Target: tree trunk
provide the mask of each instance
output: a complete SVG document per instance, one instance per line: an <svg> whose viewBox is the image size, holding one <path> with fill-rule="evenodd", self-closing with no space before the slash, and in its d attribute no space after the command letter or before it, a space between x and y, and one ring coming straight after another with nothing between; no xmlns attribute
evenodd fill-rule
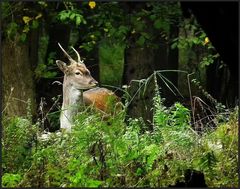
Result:
<svg viewBox="0 0 240 189"><path fill-rule="evenodd" d="M162 36L160 30L153 27L151 27L153 24L151 20L147 18L141 19L145 26L149 26L144 28L144 32L150 34L150 36L153 36L151 44L144 43L144 48L136 47L136 42L139 38L139 34L134 34L129 36L130 43L130 47L125 50L125 64L123 78L123 84L131 84L129 92L132 97L138 90L145 91L145 94L135 96L131 102L128 108L128 112L131 117L142 117L145 121L150 120L148 121L152 122L153 113L152 110L153 106L154 88L154 80L149 81L146 90L144 90L144 85L141 90L138 83L132 83L131 80L136 79L134 80L147 79L155 70L170 69L178 69L178 50L171 50L167 42ZM146 3L138 4L134 4L128 3L124 5L129 15L135 11L140 10L144 8L148 9ZM165 84L159 80L158 82L161 92L162 97L165 97L168 101L172 102L174 98L170 98L175 94L170 93L168 88L164 86ZM178 26L174 24L170 26L170 40L178 36ZM177 73L167 73L166 76L177 87L178 76Z"/></svg>
<svg viewBox="0 0 240 189"><path fill-rule="evenodd" d="M2 42L2 46L3 78L3 114L10 116L25 116L29 113L36 114L35 88L34 77L31 62L31 57L33 56L29 51L29 44L27 43L22 44L18 43L18 37L16 37L14 41L11 41L6 39ZM27 111L28 104L27 101L30 100L31 113Z"/></svg>
<svg viewBox="0 0 240 189"><path fill-rule="evenodd" d="M144 85L140 90L139 84L135 82L130 82L133 80L137 80L146 79L156 70L160 70L165 63L166 65L167 57L167 51L166 44L163 40L161 45L158 49L150 48L137 48L133 47L125 50L125 63L123 79L123 83L130 85L129 92L132 97L134 97L128 107L128 114L132 117L142 117L146 121L152 122L153 112L152 112L154 92L154 84L153 80L149 81L146 90L143 95ZM140 91L136 94L138 90ZM136 95L134 98L135 93Z"/></svg>

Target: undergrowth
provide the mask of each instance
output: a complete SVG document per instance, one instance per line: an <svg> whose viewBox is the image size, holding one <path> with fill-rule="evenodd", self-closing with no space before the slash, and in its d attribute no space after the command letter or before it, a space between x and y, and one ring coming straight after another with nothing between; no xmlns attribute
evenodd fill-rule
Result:
<svg viewBox="0 0 240 189"><path fill-rule="evenodd" d="M4 118L3 125L3 172L2 183L3 187L164 187L173 186L180 182L187 182L184 176L187 170L198 171L204 174L205 180L208 187L237 187L238 182L237 153L238 147L237 143L238 139L238 108L232 110L229 117L225 121L217 122L217 129L207 130L200 135L194 130L191 124L191 111L180 103L176 102L172 107L168 108L163 105L157 84L155 88L153 129L149 131L142 118L126 118L124 110L117 114L107 120L102 120L101 116L91 111L85 111L78 113L75 119L75 123L71 133L57 132L46 135L46 137L40 137L40 131L37 124L33 124L26 118Z"/></svg>

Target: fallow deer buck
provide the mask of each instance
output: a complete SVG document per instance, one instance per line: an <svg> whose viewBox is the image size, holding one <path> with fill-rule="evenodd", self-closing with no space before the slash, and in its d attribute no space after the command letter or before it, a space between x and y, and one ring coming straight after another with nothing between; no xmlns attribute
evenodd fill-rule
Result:
<svg viewBox="0 0 240 189"><path fill-rule="evenodd" d="M84 105L89 106L91 105L98 110L105 114L109 114L112 110L109 103L108 103L110 99L118 105L119 99L112 91L105 88L96 87L98 83L91 75L90 72L85 65L78 52L72 47L78 58L77 62L65 51L59 43L58 44L63 52L67 57L70 63L69 65L60 60L56 60L56 63L61 71L64 73L63 88L63 98L62 109L60 119L60 129L66 129L67 131L71 131L73 117L77 114L79 105Z"/></svg>

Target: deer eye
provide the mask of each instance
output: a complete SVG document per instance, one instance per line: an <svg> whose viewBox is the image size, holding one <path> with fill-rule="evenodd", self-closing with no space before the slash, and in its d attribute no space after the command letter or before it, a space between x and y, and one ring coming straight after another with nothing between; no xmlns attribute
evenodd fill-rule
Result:
<svg viewBox="0 0 240 189"><path fill-rule="evenodd" d="M75 72L76 75L81 75L83 74L79 71Z"/></svg>

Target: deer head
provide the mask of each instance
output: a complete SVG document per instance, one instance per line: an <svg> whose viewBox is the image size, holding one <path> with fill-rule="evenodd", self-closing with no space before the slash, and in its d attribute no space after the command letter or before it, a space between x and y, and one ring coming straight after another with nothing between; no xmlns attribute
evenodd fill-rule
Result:
<svg viewBox="0 0 240 189"><path fill-rule="evenodd" d="M64 85L70 85L77 90L88 89L95 87L98 83L91 75L89 70L86 67L83 61L84 60L81 60L79 53L73 48L75 47L71 47L74 51L76 54L78 58L78 60L76 61L65 51L59 43L58 44L59 46L63 52L67 57L70 62L70 64L68 65L64 62L60 60L56 60L56 63L61 71L64 73Z"/></svg>

